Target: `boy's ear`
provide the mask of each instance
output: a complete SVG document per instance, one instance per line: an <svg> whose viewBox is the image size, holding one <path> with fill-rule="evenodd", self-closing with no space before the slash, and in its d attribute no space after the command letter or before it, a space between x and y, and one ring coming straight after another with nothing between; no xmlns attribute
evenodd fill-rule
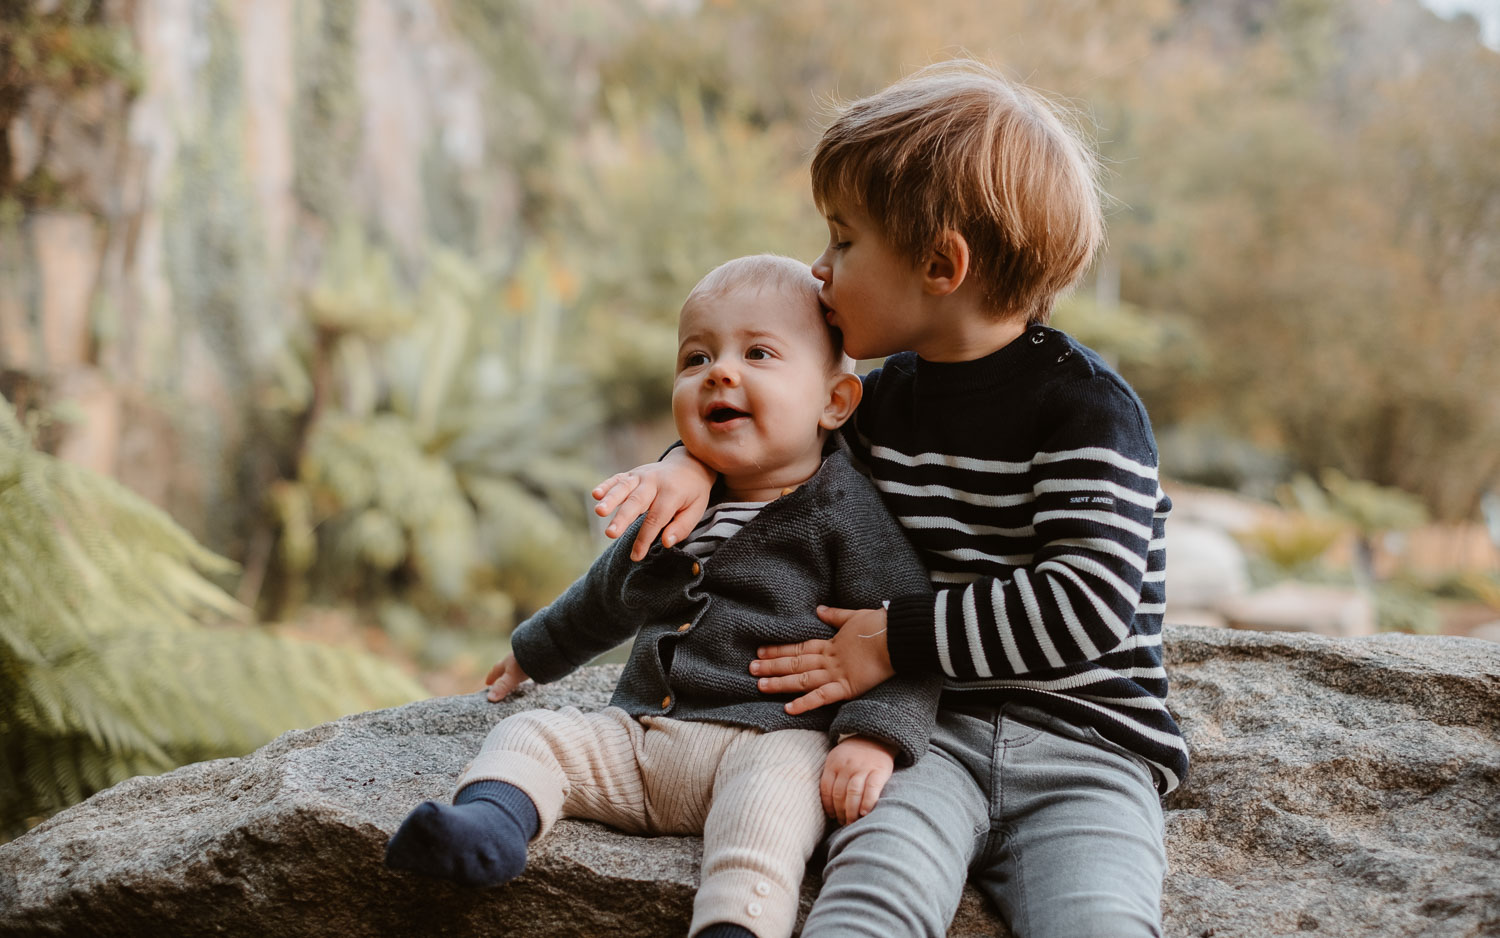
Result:
<svg viewBox="0 0 1500 938"><path fill-rule="evenodd" d="M829 378L827 403L818 425L825 430L834 430L843 425L854 413L862 397L862 381L856 374L846 372L834 375Z"/></svg>
<svg viewBox="0 0 1500 938"><path fill-rule="evenodd" d="M970 251L966 239L955 229L947 229L940 236L923 269L923 289L930 295L943 296L953 293L966 279L970 264Z"/></svg>

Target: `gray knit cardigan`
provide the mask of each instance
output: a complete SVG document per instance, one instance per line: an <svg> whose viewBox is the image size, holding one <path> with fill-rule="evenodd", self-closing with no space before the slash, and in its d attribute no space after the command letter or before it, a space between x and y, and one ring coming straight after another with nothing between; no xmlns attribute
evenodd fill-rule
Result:
<svg viewBox="0 0 1500 938"><path fill-rule="evenodd" d="M873 486L838 452L829 456L814 477L790 493L771 502L702 564L680 548L666 549L656 542L644 560L633 563L628 555L641 521L637 521L559 598L518 627L511 641L520 666L539 683L557 680L633 635L635 643L610 703L634 715L717 722L769 730L797 728L874 737L898 746L897 765L912 764L925 750L934 722L942 675L893 678L855 700L793 716L782 708L794 695L761 694L747 668L759 646L831 637L835 631L817 618L814 607L873 608L888 598L931 591L927 573Z"/></svg>

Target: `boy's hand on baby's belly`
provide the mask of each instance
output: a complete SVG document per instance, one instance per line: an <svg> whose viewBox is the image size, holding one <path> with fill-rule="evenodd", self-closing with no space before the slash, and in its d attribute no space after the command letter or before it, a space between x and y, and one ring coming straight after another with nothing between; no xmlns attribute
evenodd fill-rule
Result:
<svg viewBox="0 0 1500 938"><path fill-rule="evenodd" d="M854 736L842 741L828 753L820 784L820 793L825 813L844 825L866 815L875 805L894 769L894 748L891 744L868 737Z"/></svg>
<svg viewBox="0 0 1500 938"><path fill-rule="evenodd" d="M819 606L818 615L823 622L839 629L832 639L758 648L756 658L749 666L751 673L759 678L757 685L763 693L802 693L785 706L786 712L794 715L864 694L893 675L886 639L887 614L884 608L856 610L835 609Z"/></svg>

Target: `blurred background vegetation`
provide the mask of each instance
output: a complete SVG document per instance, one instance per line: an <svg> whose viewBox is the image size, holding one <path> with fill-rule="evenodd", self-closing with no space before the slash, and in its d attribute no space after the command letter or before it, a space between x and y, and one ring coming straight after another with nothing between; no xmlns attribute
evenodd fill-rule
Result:
<svg viewBox="0 0 1500 938"><path fill-rule="evenodd" d="M1054 320L1109 356L1148 402L1170 478L1281 505L1277 520L1240 533L1262 582L1287 577L1350 583L1379 592L1382 627L1444 631L1443 602L1500 611L1493 528L1500 516L1500 38L1470 15L1439 17L1416 0L1063 0L1002 4L972 0L230 0L0 0L0 615L0 837L129 774L251 749L279 731L361 708L474 689L516 622L552 598L603 545L586 490L605 474L655 456L672 436L667 408L677 306L697 277L725 258L762 250L813 258L826 234L808 195L807 160L829 108L937 59L973 54L1057 96L1096 143L1108 166L1109 247Z"/></svg>

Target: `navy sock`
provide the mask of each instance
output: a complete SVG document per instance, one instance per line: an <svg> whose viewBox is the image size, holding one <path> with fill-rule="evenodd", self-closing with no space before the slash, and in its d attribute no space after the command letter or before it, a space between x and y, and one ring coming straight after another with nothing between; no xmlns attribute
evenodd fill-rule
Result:
<svg viewBox="0 0 1500 938"><path fill-rule="evenodd" d="M519 788L504 782L478 781L460 789L451 807L430 801L421 803L408 816L388 844L385 860L386 866L474 886L494 886L518 877L525 867L528 842L539 830L539 817L532 801Z"/></svg>
<svg viewBox="0 0 1500 938"><path fill-rule="evenodd" d="M755 938L754 933L740 925L729 923L715 923L700 931L695 938Z"/></svg>

